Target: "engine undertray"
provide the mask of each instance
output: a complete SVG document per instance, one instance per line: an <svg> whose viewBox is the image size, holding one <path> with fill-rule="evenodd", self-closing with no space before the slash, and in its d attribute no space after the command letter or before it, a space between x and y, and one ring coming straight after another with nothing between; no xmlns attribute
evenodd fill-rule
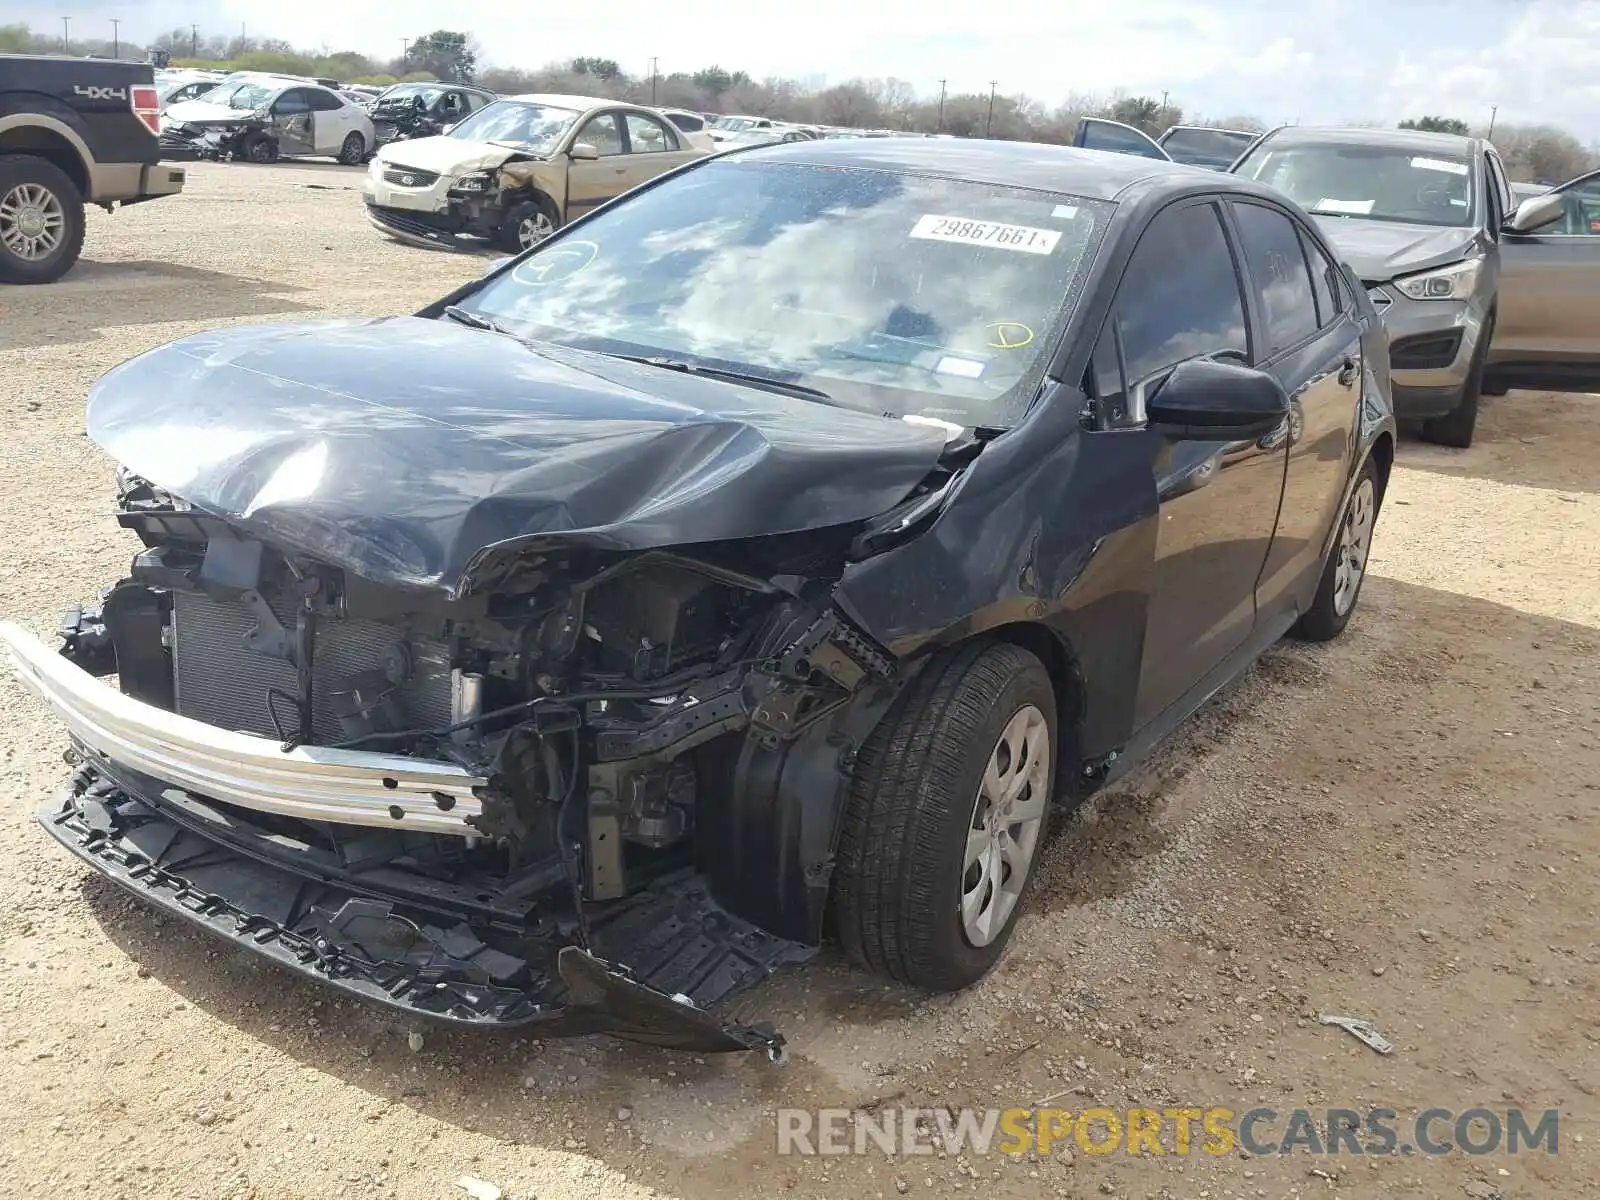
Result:
<svg viewBox="0 0 1600 1200"><path fill-rule="evenodd" d="M776 969L810 959L816 948L776 937L716 906L698 874L681 870L622 900L584 906L589 945L545 921L522 957L484 943L469 920L450 920L396 897L313 872L296 871L262 848L254 853L236 823L223 820L207 831L204 805L182 806L115 768L84 760L58 795L38 812L39 823L73 853L145 901L340 991L429 1020L478 1027L519 1027L539 1038L605 1033L631 1041L701 1051L760 1050L779 1061L785 1039L770 1026L723 1021L706 1009L766 979Z"/></svg>

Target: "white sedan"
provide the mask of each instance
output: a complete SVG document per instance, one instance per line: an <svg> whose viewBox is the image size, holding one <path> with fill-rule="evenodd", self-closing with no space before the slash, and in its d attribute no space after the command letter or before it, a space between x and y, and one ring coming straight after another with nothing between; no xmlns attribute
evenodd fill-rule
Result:
<svg viewBox="0 0 1600 1200"><path fill-rule="evenodd" d="M316 84L267 75L247 75L230 78L203 98L172 105L162 118L161 145L164 156L186 154L260 162L295 156L329 156L351 165L362 163L375 146L374 126L367 112L332 89Z"/></svg>

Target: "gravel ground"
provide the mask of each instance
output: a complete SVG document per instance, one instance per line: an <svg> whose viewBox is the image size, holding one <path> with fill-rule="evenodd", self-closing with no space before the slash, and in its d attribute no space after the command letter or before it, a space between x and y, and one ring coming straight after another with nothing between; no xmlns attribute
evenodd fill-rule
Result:
<svg viewBox="0 0 1600 1200"><path fill-rule="evenodd" d="M12 723L0 751L0 1194L200 1197L465 1196L457 1177L482 1178L515 1197L770 1196L1548 1197L1600 1194L1597 802L1600 798L1600 409L1593 398L1516 393L1490 403L1471 452L1403 444L1359 616L1337 645L1281 647L1197 718L1136 778L1057 827L1031 911L1000 968L975 990L936 1000L886 987L828 955L743 999L740 1011L773 1019L792 1037L791 1065L663 1053L596 1039L555 1044L434 1032L413 1052L404 1025L288 977L137 906L47 842L30 815L63 774L61 730L7 678L0 686ZM103 370L154 345L217 324L405 311L473 276L483 262L390 245L363 222L357 172L332 166L200 166L184 196L90 220L84 262L57 287L0 291L0 396L10 432L0 449L0 612L48 630L60 608L117 576L131 547L107 516L113 468L82 436L84 391ZM774 1108L1012 1105L1058 1094L1065 1106L1218 1106L1561 1107L1561 1153L1423 1158L1144 1156L778 1158ZM1312 1016L1329 1010L1370 1017L1397 1045L1383 1058Z"/></svg>

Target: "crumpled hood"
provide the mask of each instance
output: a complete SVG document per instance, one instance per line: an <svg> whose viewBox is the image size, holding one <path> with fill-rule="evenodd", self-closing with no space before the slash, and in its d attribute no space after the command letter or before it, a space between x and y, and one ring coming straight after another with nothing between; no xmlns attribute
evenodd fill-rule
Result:
<svg viewBox="0 0 1600 1200"><path fill-rule="evenodd" d="M1379 282L1461 260L1476 236L1475 228L1438 227L1315 215L1314 219L1340 255L1364 281Z"/></svg>
<svg viewBox="0 0 1600 1200"><path fill-rule="evenodd" d="M445 176L453 176L469 172L496 168L520 154L514 148L444 136L433 136L392 143L381 148L375 157L386 165L412 168Z"/></svg>
<svg viewBox="0 0 1600 1200"><path fill-rule="evenodd" d="M900 502L935 463L946 438L937 430L811 401L554 347L532 348L512 338L440 321L403 317L225 329L189 337L135 358L104 376L89 394L88 435L130 471L253 534L386 584L462 593L481 551L510 543L642 549L782 533L865 520Z"/></svg>
<svg viewBox="0 0 1600 1200"><path fill-rule="evenodd" d="M234 108L225 105L197 100L190 100L169 106L163 115L166 120L173 124L187 124L198 125L247 122L258 118L254 110Z"/></svg>

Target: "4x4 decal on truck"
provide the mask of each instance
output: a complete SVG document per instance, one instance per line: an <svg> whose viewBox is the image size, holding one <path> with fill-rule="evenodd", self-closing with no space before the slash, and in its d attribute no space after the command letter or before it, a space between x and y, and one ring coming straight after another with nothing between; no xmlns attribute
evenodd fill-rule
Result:
<svg viewBox="0 0 1600 1200"><path fill-rule="evenodd" d="M97 100L120 99L125 101L128 97L127 88L114 87L75 85L73 90L75 95Z"/></svg>

